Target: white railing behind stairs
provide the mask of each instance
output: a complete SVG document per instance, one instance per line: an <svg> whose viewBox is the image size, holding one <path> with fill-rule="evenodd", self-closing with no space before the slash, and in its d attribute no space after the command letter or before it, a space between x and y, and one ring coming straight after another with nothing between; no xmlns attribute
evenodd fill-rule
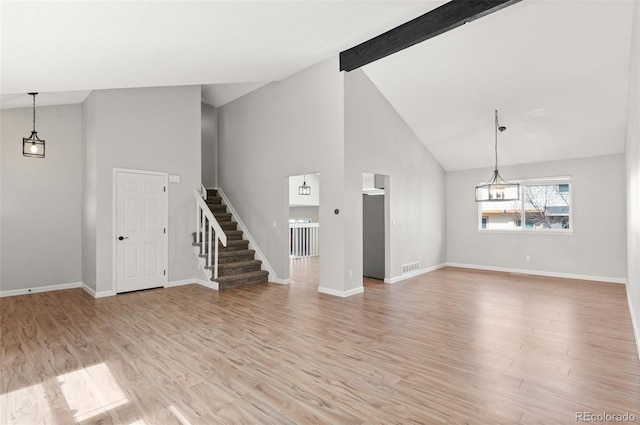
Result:
<svg viewBox="0 0 640 425"><path fill-rule="evenodd" d="M290 257L306 257L319 255L319 223L289 223L289 250Z"/></svg>
<svg viewBox="0 0 640 425"><path fill-rule="evenodd" d="M213 280L217 279L218 275L219 253L219 240L225 247L227 244L227 236L215 217L211 212L205 201L206 197L206 189L201 187L200 191L196 189L194 192L196 203L196 244L200 243L200 256L206 255L206 268L213 269Z"/></svg>

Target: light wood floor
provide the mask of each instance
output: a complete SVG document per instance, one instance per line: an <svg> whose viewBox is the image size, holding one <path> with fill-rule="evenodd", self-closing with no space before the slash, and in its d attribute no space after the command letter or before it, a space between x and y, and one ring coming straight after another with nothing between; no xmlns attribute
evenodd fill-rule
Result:
<svg viewBox="0 0 640 425"><path fill-rule="evenodd" d="M1 340L0 423L5 424L244 424L575 424L576 412L635 414L640 424L640 364L635 349L624 285L521 276L447 268L390 286L367 279L364 293L343 299L317 293L317 261L299 260L293 265L291 286L268 284L219 292L193 285L126 294L94 300L81 289L75 289L0 299Z"/></svg>

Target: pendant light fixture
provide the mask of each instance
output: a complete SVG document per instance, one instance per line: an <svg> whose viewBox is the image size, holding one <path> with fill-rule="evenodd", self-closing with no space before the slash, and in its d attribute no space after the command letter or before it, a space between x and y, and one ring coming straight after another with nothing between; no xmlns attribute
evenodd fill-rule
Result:
<svg viewBox="0 0 640 425"><path fill-rule="evenodd" d="M298 193L300 195L310 195L311 193L311 188L306 183L306 175L305 176L304 174L303 185L299 186Z"/></svg>
<svg viewBox="0 0 640 425"><path fill-rule="evenodd" d="M29 138L23 138L23 156L29 157L40 158L45 158L45 140L42 140L38 137L35 124L36 123L35 112L35 96L39 93L27 93L33 97L33 129Z"/></svg>
<svg viewBox="0 0 640 425"><path fill-rule="evenodd" d="M498 169L498 152L497 147L498 131L502 132L506 130L506 127L499 125L498 118L498 112L496 109L495 114L495 166L492 178L486 183L476 186L475 191L475 198L476 202L496 201L512 201L519 200L520 191L520 187L519 183L512 183L505 180L500 176Z"/></svg>

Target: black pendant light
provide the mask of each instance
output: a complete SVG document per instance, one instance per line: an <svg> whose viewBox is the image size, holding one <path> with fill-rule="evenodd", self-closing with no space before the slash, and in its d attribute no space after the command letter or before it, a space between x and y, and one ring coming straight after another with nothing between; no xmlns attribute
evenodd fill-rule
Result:
<svg viewBox="0 0 640 425"><path fill-rule="evenodd" d="M303 185L299 186L298 193L300 195L310 195L311 193L311 187L306 184L306 175L304 175Z"/></svg>
<svg viewBox="0 0 640 425"><path fill-rule="evenodd" d="M506 127L499 125L498 118L498 112L496 109L495 114L495 166L492 178L486 183L476 186L475 191L475 198L476 202L498 201L512 201L519 200L520 191L520 187L519 183L512 183L505 180L500 176L498 169L497 139L498 131L502 132L506 130Z"/></svg>
<svg viewBox="0 0 640 425"><path fill-rule="evenodd" d="M29 157L40 158L45 158L45 140L42 140L38 137L36 129L35 106L35 96L39 93L27 93L33 97L33 129L29 138L23 138L23 156Z"/></svg>

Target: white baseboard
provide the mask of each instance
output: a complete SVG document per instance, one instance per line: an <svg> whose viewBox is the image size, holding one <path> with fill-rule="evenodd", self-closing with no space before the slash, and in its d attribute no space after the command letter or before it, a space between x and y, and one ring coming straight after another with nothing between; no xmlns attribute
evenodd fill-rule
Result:
<svg viewBox="0 0 640 425"><path fill-rule="evenodd" d="M184 286L182 285L197 284L214 290L218 290L218 283L210 280L207 280L195 278L193 279L186 279L177 281L173 281L169 282L165 285L165 288L171 287Z"/></svg>
<svg viewBox="0 0 640 425"><path fill-rule="evenodd" d="M167 282L164 287L166 288L169 287L183 286L184 285L196 283L194 279L185 279L183 280L173 281Z"/></svg>
<svg viewBox="0 0 640 425"><path fill-rule="evenodd" d="M634 334L639 360L640 358L640 328L635 316L635 312L633 308L634 307L632 301L630 297L630 291L627 285L627 291L626 289L628 305L632 323L632 327ZM640 308L640 306L637 307Z"/></svg>
<svg viewBox="0 0 640 425"><path fill-rule="evenodd" d="M362 293L364 292L364 286L359 286L361 287L354 288L350 290L345 291L341 291L330 288L322 287L318 287L318 292L334 296L343 297L343 298Z"/></svg>
<svg viewBox="0 0 640 425"><path fill-rule="evenodd" d="M267 282L280 284L287 285L291 283L291 280L289 279L280 279L276 277L271 277L271 275L269 275L269 280Z"/></svg>
<svg viewBox="0 0 640 425"><path fill-rule="evenodd" d="M114 296L118 294L114 290L104 291L100 291L96 292L93 288L91 288L82 282L82 289L84 290L90 295L94 298L101 298L105 297Z"/></svg>
<svg viewBox="0 0 640 425"><path fill-rule="evenodd" d="M0 291L0 297L6 297L36 293L40 293L45 292L77 288L83 287L83 282L74 282L72 283L68 283L37 287L4 291Z"/></svg>
<svg viewBox="0 0 640 425"><path fill-rule="evenodd" d="M96 298L96 291L92 288L83 283L82 284L82 289L94 298Z"/></svg>
<svg viewBox="0 0 640 425"><path fill-rule="evenodd" d="M398 276L391 278L385 278L383 283L393 284L410 278L430 272L440 269L446 266L447 264L443 263L434 266L422 269L417 270L413 272Z"/></svg>
<svg viewBox="0 0 640 425"><path fill-rule="evenodd" d="M204 286L210 289L217 290L215 291L219 290L219 286L218 282L209 280L195 279L195 283L200 284L198 285Z"/></svg>
<svg viewBox="0 0 640 425"><path fill-rule="evenodd" d="M522 274L571 279L604 282L611 283L626 284L626 278L620 278L603 276L599 276L575 274L542 271L522 269L489 266L457 263L448 262L446 266L454 267L501 272Z"/></svg>

